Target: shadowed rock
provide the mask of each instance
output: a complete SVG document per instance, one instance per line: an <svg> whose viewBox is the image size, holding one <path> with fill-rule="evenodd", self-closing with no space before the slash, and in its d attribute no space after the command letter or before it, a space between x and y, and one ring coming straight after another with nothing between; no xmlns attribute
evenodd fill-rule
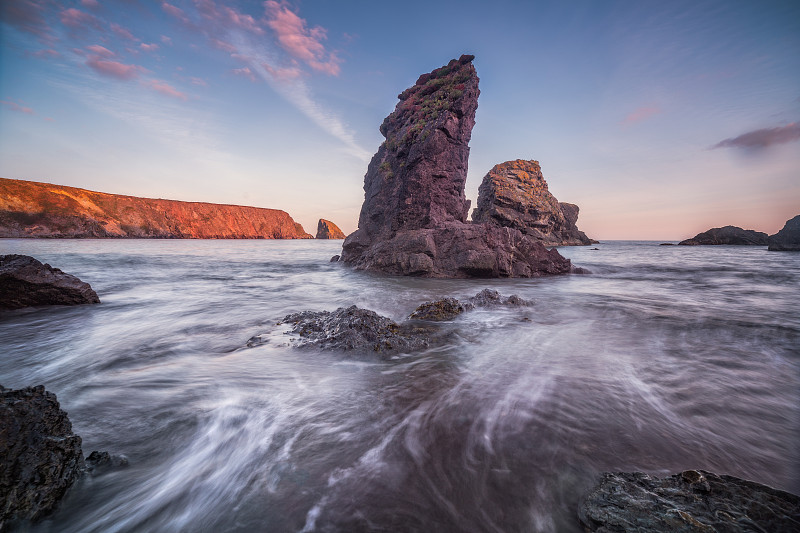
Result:
<svg viewBox="0 0 800 533"><path fill-rule="evenodd" d="M0 531L4 531L11 520L37 520L52 511L68 489L81 474L84 466L80 437L74 434L66 412L60 409L56 396L40 386L14 390L0 386L0 505Z"/></svg>
<svg viewBox="0 0 800 533"><path fill-rule="evenodd" d="M600 483L588 493L579 509L578 518L587 531L629 533L645 531L687 533L738 532L800 532L800 497L753 482L730 476L703 471L689 470L666 478L655 478L643 473L604 473Z"/></svg>
<svg viewBox="0 0 800 533"><path fill-rule="evenodd" d="M800 251L800 215L798 215L787 221L783 228L778 232L768 238L768 250L773 251Z"/></svg>
<svg viewBox="0 0 800 533"><path fill-rule="evenodd" d="M462 313L480 307L489 308L503 306L528 306L532 304L516 295L504 299L496 290L484 289L473 297L460 301L454 298L446 298L436 301L423 303L414 310L408 318L417 320L438 321L451 320Z"/></svg>
<svg viewBox="0 0 800 533"><path fill-rule="evenodd" d="M682 241L677 244L681 245L767 245L768 237L766 233L748 230L733 226L726 226L719 228L714 228L698 234L693 238Z"/></svg>
<svg viewBox="0 0 800 533"><path fill-rule="evenodd" d="M345 235L338 226L332 222L324 219L319 219L318 226L316 235L316 239L344 239Z"/></svg>
<svg viewBox="0 0 800 533"><path fill-rule="evenodd" d="M578 230L576 224L580 208L576 204L559 203L549 191L538 161L527 161L518 159L495 165L487 174L480 185L477 208L473 213L473 221L518 229L524 234L547 245L589 245L592 241L584 233Z"/></svg>
<svg viewBox="0 0 800 533"><path fill-rule="evenodd" d="M2 255L0 259L0 308L13 309L43 305L72 305L100 303L98 296L89 284L48 264L43 264L33 257L22 255Z"/></svg>
<svg viewBox="0 0 800 533"><path fill-rule="evenodd" d="M473 56L465 55L419 78L416 84L399 95L400 102L379 128L386 139L370 162L364 184L365 196L357 230L345 239L341 260L356 268L393 274L443 278L489 277L529 277L570 272L570 262L555 251L548 251L542 244L513 228L467 223L469 204L464 191L471 133L475 120L479 92L477 74L472 64Z"/></svg>

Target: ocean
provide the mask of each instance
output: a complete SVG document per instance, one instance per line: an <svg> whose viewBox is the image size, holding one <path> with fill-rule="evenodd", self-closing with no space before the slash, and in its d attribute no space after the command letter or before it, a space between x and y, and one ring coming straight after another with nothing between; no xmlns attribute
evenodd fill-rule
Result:
<svg viewBox="0 0 800 533"><path fill-rule="evenodd" d="M593 273L533 279L449 280L386 277L352 270L328 259L341 251L341 241L199 240L5 240L0 240L0 252L31 255L91 283L103 304L0 312L0 384L12 388L42 384L57 395L87 453L96 449L128 457L129 466L77 481L55 514L24 531L41 532L456 531L460 532L579 531L576 512L581 498L602 471L641 471L662 476L688 469L707 469L800 494L800 254L768 252L764 246L660 246L655 242L608 241L595 246L561 248L560 252ZM355 304L401 322L422 302L446 297L467 298L486 288L533 301L529 308L475 309L441 326L449 331L445 344L383 360L369 356L296 349L281 343L281 317L301 310L330 310ZM269 343L247 348L251 336L271 332Z"/></svg>

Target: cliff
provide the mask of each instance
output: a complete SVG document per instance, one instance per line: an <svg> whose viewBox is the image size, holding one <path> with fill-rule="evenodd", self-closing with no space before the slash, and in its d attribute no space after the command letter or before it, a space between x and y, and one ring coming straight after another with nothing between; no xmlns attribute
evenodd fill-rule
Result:
<svg viewBox="0 0 800 533"><path fill-rule="evenodd" d="M135 238L282 239L313 238L284 211L264 208L145 198L111 194L51 184L0 178L0 237L11 238L34 237L69 238Z"/></svg>
<svg viewBox="0 0 800 533"><path fill-rule="evenodd" d="M518 159L495 165L483 179L479 189L478 205L472 217L475 222L483 222L518 229L524 234L547 245L589 245L592 241L584 233L578 230L576 225L579 209L577 205L559 202L549 191L538 161L528 161Z"/></svg>
<svg viewBox="0 0 800 533"><path fill-rule="evenodd" d="M339 227L331 221L323 219L320 219L317 228L316 239L344 239L345 235Z"/></svg>
<svg viewBox="0 0 800 533"><path fill-rule="evenodd" d="M768 250L773 251L800 251L800 216L799 214L786 222L784 226L780 231L773 235L769 236L768 241Z"/></svg>
<svg viewBox="0 0 800 533"><path fill-rule="evenodd" d="M395 109L382 123L380 130L386 139L371 160L365 176L364 197L357 230L345 239L341 260L356 268L396 275L410 275L440 278L489 277L527 277L570 272L570 262L555 251L549 251L540 243L513 228L466 222L470 205L464 190L466 180L471 132L474 126L479 94L479 79L472 63L474 56L464 55L442 67L420 76L415 84L401 93Z"/></svg>
<svg viewBox="0 0 800 533"><path fill-rule="evenodd" d="M682 241L677 244L681 245L767 245L768 235L765 233L752 230L747 230L734 226L725 226L720 228L713 228L698 234L693 238Z"/></svg>

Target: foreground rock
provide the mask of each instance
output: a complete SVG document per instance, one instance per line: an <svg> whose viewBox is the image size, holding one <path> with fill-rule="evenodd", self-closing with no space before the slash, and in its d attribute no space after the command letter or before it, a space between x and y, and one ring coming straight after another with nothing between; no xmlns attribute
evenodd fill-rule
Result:
<svg viewBox="0 0 800 533"><path fill-rule="evenodd" d="M438 321L451 320L462 313L479 307L488 308L502 306L528 306L532 304L516 295L504 298L496 290L485 289L475 296L462 301L452 298L446 298L436 301L423 303L414 310L408 318L418 320Z"/></svg>
<svg viewBox="0 0 800 533"><path fill-rule="evenodd" d="M52 184L0 178L0 237L97 238L192 238L215 239L308 239L313 238L284 211L263 208L135 197L111 194Z"/></svg>
<svg viewBox="0 0 800 533"><path fill-rule="evenodd" d="M800 215L798 215L787 221L783 228L777 233L768 238L768 250L773 251L800 251Z"/></svg>
<svg viewBox="0 0 800 533"><path fill-rule="evenodd" d="M484 178L480 186L477 207L472 216L473 221L518 229L524 234L547 245L589 245L593 241L576 227L580 207L574 204L560 203L549 191L538 161L527 161L518 159L495 165Z"/></svg>
<svg viewBox="0 0 800 533"><path fill-rule="evenodd" d="M0 309L14 309L42 305L71 305L100 303L98 296L89 284L48 264L43 264L33 257L22 255L1 255L0 260Z"/></svg>
<svg viewBox="0 0 800 533"><path fill-rule="evenodd" d="M678 245L767 245L768 237L766 233L748 230L733 226L726 226L719 228L713 228L705 232L699 233L695 237L679 242Z"/></svg>
<svg viewBox="0 0 800 533"><path fill-rule="evenodd" d="M345 235L338 226L332 222L324 219L319 219L317 228L316 239L345 239Z"/></svg>
<svg viewBox="0 0 800 533"><path fill-rule="evenodd" d="M630 533L643 531L687 533L736 532L800 532L800 498L792 494L731 476L719 475L704 471L689 470L669 477L655 478L643 473L604 473L600 483L587 495L579 510L579 519L586 531Z"/></svg>
<svg viewBox="0 0 800 533"><path fill-rule="evenodd" d="M71 424L65 412L61 409L56 397L41 386L12 390L0 386L0 479L0 531L5 530L11 520L36 520L51 512L68 489L81 474L84 468L84 460L81 447L81 438L73 433Z"/></svg>
<svg viewBox="0 0 800 533"><path fill-rule="evenodd" d="M489 277L530 277L571 272L571 263L555 251L549 251L539 242L525 235L518 229L487 224L471 224L466 221L470 205L464 193L469 147L479 93L477 74L472 64L473 56L465 55L419 78L415 85L401 93L396 107L379 128L386 139L370 162L364 184L365 196L357 230L345 239L341 260L357 268L391 274L444 278Z"/></svg>

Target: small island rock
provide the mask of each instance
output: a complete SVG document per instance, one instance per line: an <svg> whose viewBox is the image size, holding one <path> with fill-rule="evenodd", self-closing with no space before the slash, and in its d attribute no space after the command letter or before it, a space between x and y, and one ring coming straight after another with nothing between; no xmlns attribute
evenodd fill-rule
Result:
<svg viewBox="0 0 800 533"><path fill-rule="evenodd" d="M688 470L672 476L659 479L640 472L626 473L604 473L599 484L590 491L579 508L578 519L587 532L613 533L631 533L644 531L686 533L737 532L753 532L758 531L785 532L800 531L800 500L798 496L750 481L700 470Z"/></svg>
<svg viewBox="0 0 800 533"><path fill-rule="evenodd" d="M538 161L530 161L518 159L495 165L484 178L480 186L477 207L472 216L473 221L518 229L524 234L547 245L589 245L593 241L576 227L579 211L578 205L558 201L549 191Z"/></svg>
<svg viewBox="0 0 800 533"><path fill-rule="evenodd" d="M787 221L783 228L777 233L768 238L768 250L773 251L800 251L800 215L798 215Z"/></svg>
<svg viewBox="0 0 800 533"><path fill-rule="evenodd" d="M320 219L317 228L316 239L344 239L346 236L336 224L328 220Z"/></svg>
<svg viewBox="0 0 800 533"><path fill-rule="evenodd" d="M100 303L98 296L88 283L83 282L78 278L41 262L32 257L23 255L1 255L0 260L0 309L15 309L43 305L72 305Z"/></svg>
<svg viewBox="0 0 800 533"><path fill-rule="evenodd" d="M746 230L739 227L729 225L719 228L713 228L698 234L693 238L682 241L677 244L681 245L767 245L767 241L768 237L766 233L750 230Z"/></svg>

